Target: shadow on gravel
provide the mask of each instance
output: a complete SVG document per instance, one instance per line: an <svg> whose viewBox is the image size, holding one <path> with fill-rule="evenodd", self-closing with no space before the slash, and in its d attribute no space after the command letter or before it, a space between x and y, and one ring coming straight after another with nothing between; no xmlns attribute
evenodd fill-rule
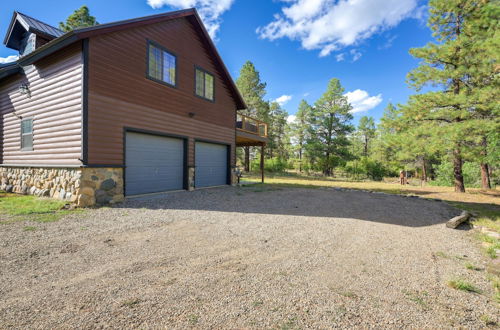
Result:
<svg viewBox="0 0 500 330"><path fill-rule="evenodd" d="M182 191L129 199L124 203L115 207L122 208L137 208L158 209L230 212L236 216L240 213L263 215L282 215L312 217L349 218L412 227L428 226L443 223L460 213L461 211L443 202L419 198L385 194L381 193L346 190L324 189L285 188L272 186L265 186L255 187L225 187L197 190L192 192Z"/></svg>

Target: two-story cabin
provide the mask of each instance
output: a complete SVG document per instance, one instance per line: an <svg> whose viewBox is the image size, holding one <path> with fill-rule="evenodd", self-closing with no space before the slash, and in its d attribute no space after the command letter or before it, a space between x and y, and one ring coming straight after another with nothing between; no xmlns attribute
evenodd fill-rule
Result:
<svg viewBox="0 0 500 330"><path fill-rule="evenodd" d="M15 11L4 41L7 46L20 52L17 62L0 66L0 190L66 199L83 206L121 201L126 196L221 185L234 183L235 147L241 145L265 145L267 132L265 124L242 117L237 121L237 110L246 108L245 104L195 9L190 9L73 30L67 33Z"/></svg>

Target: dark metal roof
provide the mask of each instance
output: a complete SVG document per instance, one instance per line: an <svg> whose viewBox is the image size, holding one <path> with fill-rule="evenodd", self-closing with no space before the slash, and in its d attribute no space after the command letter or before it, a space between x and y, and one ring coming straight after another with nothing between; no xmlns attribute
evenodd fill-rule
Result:
<svg viewBox="0 0 500 330"><path fill-rule="evenodd" d="M33 29L43 33L46 34L50 35L56 38L62 36L65 32L57 28L24 14L19 12L16 12L19 16L21 18Z"/></svg>
<svg viewBox="0 0 500 330"><path fill-rule="evenodd" d="M61 36L66 33L48 24L42 22L36 19L24 14L14 11L7 33L4 40L4 44L8 47L19 51L19 42L23 35L27 31L40 35L47 39L51 40Z"/></svg>

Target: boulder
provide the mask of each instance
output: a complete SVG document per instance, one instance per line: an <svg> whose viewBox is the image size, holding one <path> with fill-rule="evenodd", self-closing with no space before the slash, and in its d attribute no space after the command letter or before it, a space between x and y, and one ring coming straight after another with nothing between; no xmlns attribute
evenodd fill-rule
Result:
<svg viewBox="0 0 500 330"><path fill-rule="evenodd" d="M116 186L116 182L112 179L106 179L101 183L100 188L101 189L105 191L108 191L112 189Z"/></svg>
<svg viewBox="0 0 500 330"><path fill-rule="evenodd" d="M112 196L108 195L106 191L100 189L95 191L95 197L96 203L102 205L107 204L112 200Z"/></svg>

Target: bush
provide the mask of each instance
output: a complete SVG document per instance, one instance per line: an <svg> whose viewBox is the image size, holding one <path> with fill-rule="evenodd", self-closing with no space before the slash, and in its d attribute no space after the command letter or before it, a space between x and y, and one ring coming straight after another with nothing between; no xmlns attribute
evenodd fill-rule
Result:
<svg viewBox="0 0 500 330"><path fill-rule="evenodd" d="M479 164L472 162L465 162L463 165L462 170L464 178L464 183L466 187L481 187L481 175L480 168ZM436 179L430 185L445 186L454 186L453 164L449 161L445 161L438 166L436 170Z"/></svg>
<svg viewBox="0 0 500 330"><path fill-rule="evenodd" d="M264 164L264 170L268 172L278 173L285 172L285 170L289 168L289 165L286 160L283 159L278 157L273 157L275 158L265 159ZM260 159L254 159L251 163L251 170L254 171L260 171Z"/></svg>
<svg viewBox="0 0 500 330"><path fill-rule="evenodd" d="M344 168L345 172L353 176L360 176L368 178L377 181L381 181L388 171L385 168L382 163L365 157L357 161L353 161L346 164Z"/></svg>

